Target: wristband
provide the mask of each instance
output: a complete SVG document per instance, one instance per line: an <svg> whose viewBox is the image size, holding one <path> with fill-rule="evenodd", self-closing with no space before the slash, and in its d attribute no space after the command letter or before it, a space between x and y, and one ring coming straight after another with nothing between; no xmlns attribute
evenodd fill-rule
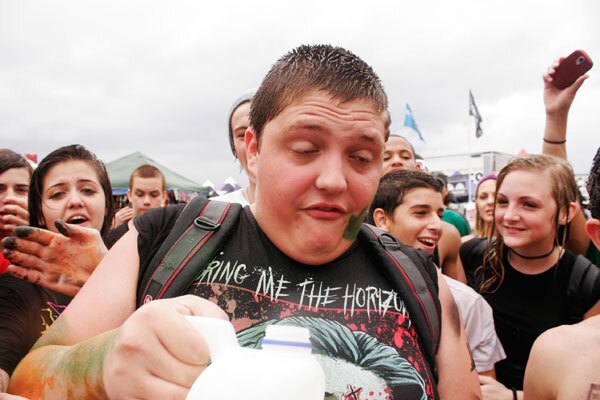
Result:
<svg viewBox="0 0 600 400"><path fill-rule="evenodd" d="M552 141L545 138L543 138L543 140L545 143L552 144L564 144L566 143L566 139L561 141Z"/></svg>
<svg viewBox="0 0 600 400"><path fill-rule="evenodd" d="M512 390L513 396L513 400L518 400L517 394L517 390L514 388L510 389Z"/></svg>

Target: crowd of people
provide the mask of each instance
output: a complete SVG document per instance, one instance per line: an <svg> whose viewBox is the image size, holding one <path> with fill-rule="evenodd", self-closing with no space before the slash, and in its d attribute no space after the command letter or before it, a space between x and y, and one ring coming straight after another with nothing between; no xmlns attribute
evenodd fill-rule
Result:
<svg viewBox="0 0 600 400"><path fill-rule="evenodd" d="M327 45L297 47L275 62L258 89L235 100L227 119L231 151L248 177L248 187L221 196L165 207L166 181L158 168L146 164L133 171L127 195L130 205L115 211L109 178L103 163L82 145L65 145L46 156L34 170L21 155L4 148L0 154L0 398L185 398L190 386L211 362L204 341L183 316L198 315L231 320L242 344L254 345L269 324L292 324L308 327L326 379L325 399L593 399L600 395L600 281L600 148L591 167L588 184L589 204L586 211L566 155L567 115L585 75L563 90L552 86L552 73L562 60L557 60L544 76L545 125L542 153L516 157L500 170L481 178L475 190L475 223L472 229L449 205L445 176L424 170L407 138L389 132L390 115L383 85L370 66L348 50Z"/></svg>

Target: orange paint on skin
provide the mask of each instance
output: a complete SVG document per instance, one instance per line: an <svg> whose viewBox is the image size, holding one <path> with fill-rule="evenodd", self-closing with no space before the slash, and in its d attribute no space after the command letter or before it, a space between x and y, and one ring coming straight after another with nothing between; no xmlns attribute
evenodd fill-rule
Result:
<svg viewBox="0 0 600 400"><path fill-rule="evenodd" d="M34 359L25 357L21 362L13 373L13 379L10 380L8 390L9 393L22 396L32 400L40 399L46 386L47 379L43 379L45 372L45 365L34 361ZM44 348L37 351L38 354L48 351ZM20 379L15 379L16 376L20 376Z"/></svg>
<svg viewBox="0 0 600 400"><path fill-rule="evenodd" d="M117 330L102 333L102 334L73 346L45 345L37 343L38 348L34 350L21 361L14 373L9 385L9 392L31 399L39 399L48 396L54 398L70 398L101 399L105 397L102 376L102 371L104 360L108 351L112 346Z"/></svg>

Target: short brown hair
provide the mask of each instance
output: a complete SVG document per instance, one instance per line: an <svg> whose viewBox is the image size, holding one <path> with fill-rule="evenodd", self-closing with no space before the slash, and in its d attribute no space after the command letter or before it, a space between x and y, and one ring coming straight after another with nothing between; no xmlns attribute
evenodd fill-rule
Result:
<svg viewBox="0 0 600 400"><path fill-rule="evenodd" d="M32 167L25 157L11 150L7 149L0 149L0 174L2 174L10 169L23 168L27 169L29 173L30 177L33 171Z"/></svg>
<svg viewBox="0 0 600 400"><path fill-rule="evenodd" d="M387 141L390 120L388 110L388 99L379 78L370 66L357 56L345 49L328 45L302 45L286 54L274 64L263 80L251 103L250 122L255 131L258 141L266 124L273 119L292 103L312 91L324 91L342 102L347 102L359 99L365 99L370 100L381 114L385 124Z"/></svg>
<svg viewBox="0 0 600 400"><path fill-rule="evenodd" d="M443 193L443 187L442 183L431 175L427 173L419 171L401 170L393 170L386 174L380 179L378 188L370 209L369 216L372 217L374 211L378 208L382 209L388 216L393 216L395 209L403 202L405 195L413 189L422 188L430 189L441 194Z"/></svg>
<svg viewBox="0 0 600 400"><path fill-rule="evenodd" d="M156 167L150 164L144 164L135 169L130 176L129 187L131 189L133 189L133 181L135 177L146 178L151 178L160 177L162 184L162 190L166 192L166 181L164 176L160 170Z"/></svg>

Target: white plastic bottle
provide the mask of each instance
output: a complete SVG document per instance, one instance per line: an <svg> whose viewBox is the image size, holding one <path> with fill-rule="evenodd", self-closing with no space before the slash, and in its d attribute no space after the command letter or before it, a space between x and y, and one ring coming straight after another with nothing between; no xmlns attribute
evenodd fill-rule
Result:
<svg viewBox="0 0 600 400"><path fill-rule="evenodd" d="M191 316L187 318L202 335L208 346L212 364L196 379L187 397L188 400L231 400L235 399L254 400L323 400L325 389L324 374L318 362L312 354L308 328L279 325L272 325L267 327L262 344L263 349L259 350L240 347L237 341L233 327L228 321L212 318Z"/></svg>

